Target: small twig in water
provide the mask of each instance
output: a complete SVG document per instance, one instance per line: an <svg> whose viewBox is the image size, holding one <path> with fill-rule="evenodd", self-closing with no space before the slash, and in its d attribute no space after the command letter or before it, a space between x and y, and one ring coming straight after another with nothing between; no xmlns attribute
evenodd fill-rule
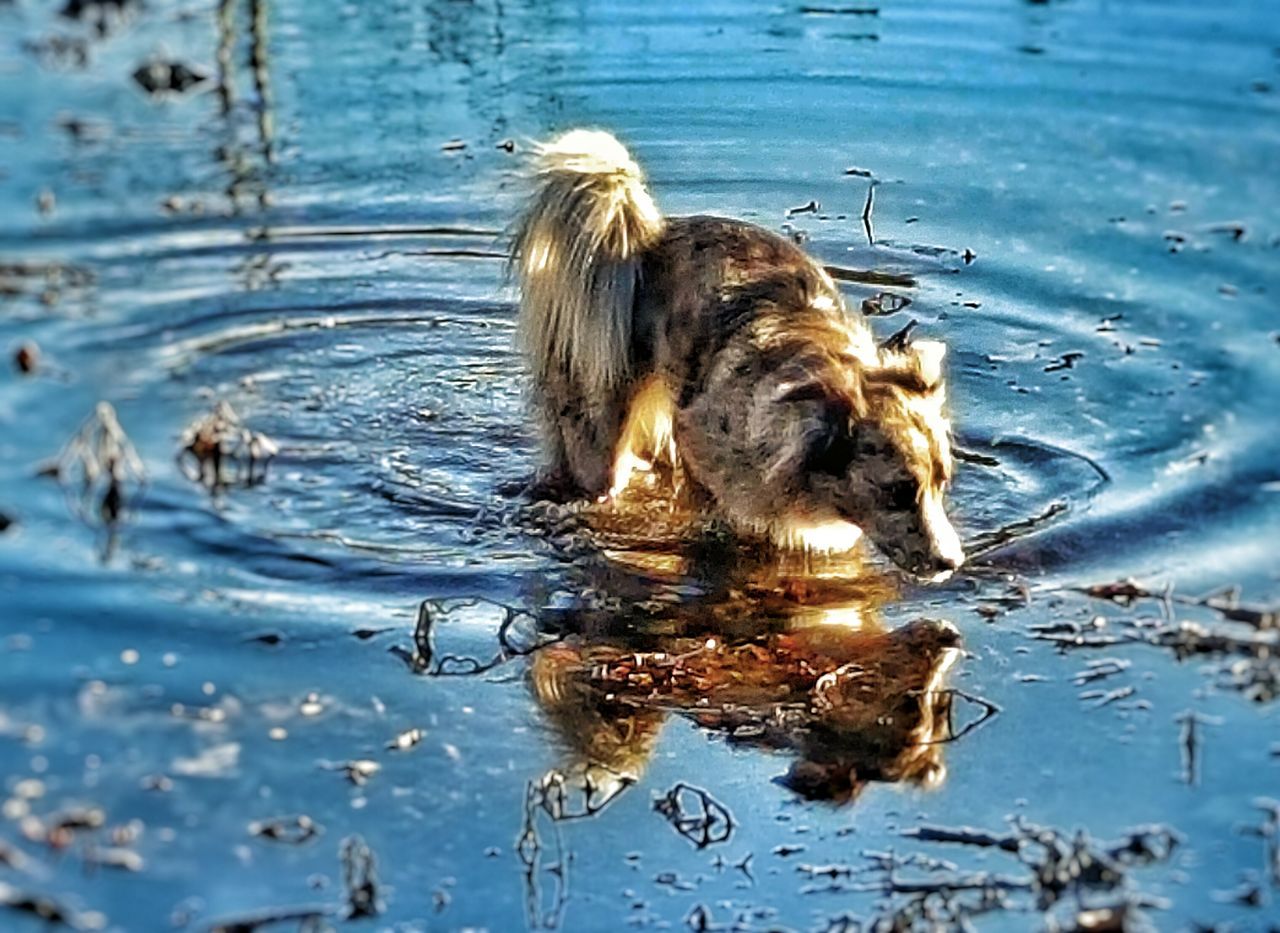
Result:
<svg viewBox="0 0 1280 933"><path fill-rule="evenodd" d="M352 835L342 841L340 852L348 908L347 915L348 919L377 916L382 910L378 895L378 883L376 877L376 860L370 848L359 835Z"/></svg>
<svg viewBox="0 0 1280 933"><path fill-rule="evenodd" d="M1215 723L1192 710L1185 710L1174 719L1182 725L1181 740L1183 771L1182 775L1184 783L1194 786L1199 784L1199 754L1200 750L1199 725Z"/></svg>
<svg viewBox="0 0 1280 933"><path fill-rule="evenodd" d="M1019 835L996 836L984 831L965 827L951 828L930 826L926 825L905 830L901 835L927 842L940 842L955 843L980 847L992 847L1016 854L1021 848L1025 840Z"/></svg>
<svg viewBox="0 0 1280 933"><path fill-rule="evenodd" d="M874 192L876 185L876 181L872 180L868 186L866 197L861 215L862 220L869 245L874 246L874 240L872 228L872 216L874 205Z"/></svg>
<svg viewBox="0 0 1280 933"><path fill-rule="evenodd" d="M1037 529L1068 510L1068 504L1062 501L1055 501L1039 514L1025 519L1012 522L990 533L977 536L965 546L971 560L990 552Z"/></svg>
<svg viewBox="0 0 1280 933"><path fill-rule="evenodd" d="M1136 687L1130 686L1120 687L1106 692L1098 690L1085 691L1079 694L1079 700L1096 700L1093 709L1099 709L1118 701L1129 697L1136 693Z"/></svg>
<svg viewBox="0 0 1280 933"><path fill-rule="evenodd" d="M680 835L691 841L699 849L715 844L726 842L731 838L734 827L734 822L730 811L704 790L680 781L665 795L654 800L654 809L668 820Z"/></svg>
<svg viewBox="0 0 1280 933"><path fill-rule="evenodd" d="M904 353L909 345L912 332L919 324L919 320L913 319L880 343L880 348L887 351L897 353Z"/></svg>
<svg viewBox="0 0 1280 933"><path fill-rule="evenodd" d="M1132 662L1126 659L1112 658L1104 658L1087 661L1084 670L1079 671L1074 675L1072 681L1075 686L1082 686L1089 683L1102 680L1123 672L1131 667Z"/></svg>

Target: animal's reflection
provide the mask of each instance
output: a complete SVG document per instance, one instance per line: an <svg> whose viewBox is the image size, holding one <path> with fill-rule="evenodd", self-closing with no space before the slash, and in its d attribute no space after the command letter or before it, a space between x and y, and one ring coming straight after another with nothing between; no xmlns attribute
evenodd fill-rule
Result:
<svg viewBox="0 0 1280 933"><path fill-rule="evenodd" d="M644 521L645 536L593 522L587 550L577 549L580 532L556 520L545 534L564 554L569 571L538 578L528 600L544 608L531 612L478 598L424 602L411 649L393 648L415 672L432 676L469 676L496 670L518 657L526 658L528 685L560 751L556 765L529 780L516 849L524 874L529 928L558 928L569 896L569 850L561 831L562 821L593 817L641 779L667 721L683 717L730 741L778 755L778 781L803 798L841 803L855 800L872 781L933 787L945 780L945 746L994 713L995 707L947 686L945 678L962 654L958 629L946 621L923 618L895 627L886 626L881 610L897 597L894 581L842 557L818 562L757 552L679 524L666 528L651 515ZM698 847L729 840L734 816L699 779L700 763L689 760L686 779L656 798L655 809ZM957 697L977 703L981 713L958 731L952 727Z"/></svg>
<svg viewBox="0 0 1280 933"><path fill-rule="evenodd" d="M889 632L805 628L740 642L676 638L650 651L634 651L624 645L567 640L538 653L533 664L533 690L566 746L571 760L561 773L580 780L585 811L597 810L640 776L666 717L682 714L736 742L795 752L798 756L782 782L806 797L842 801L855 798L869 780L906 781L933 786L943 780L942 742L949 736L950 694L941 687L944 676L958 654L959 635L950 623L923 619Z"/></svg>
<svg viewBox="0 0 1280 933"><path fill-rule="evenodd" d="M689 555L661 555L662 575L636 573L636 566L652 567L654 555L628 552L626 571L614 559L595 568L593 591L612 594L608 611L579 609L543 613L542 626L557 637L531 656L530 687L565 751L563 762L542 783L554 786L559 818L594 813L639 779L667 719L682 716L733 741L793 756L781 783L807 798L841 802L855 800L869 781L938 785L946 778L942 751L951 736L952 693L943 683L961 653L959 631L945 620L920 619L896 628L885 628L879 609L896 594L890 580L856 566L719 563L714 549L695 555L702 592L690 599L686 576L671 576L672 569L688 570Z"/></svg>

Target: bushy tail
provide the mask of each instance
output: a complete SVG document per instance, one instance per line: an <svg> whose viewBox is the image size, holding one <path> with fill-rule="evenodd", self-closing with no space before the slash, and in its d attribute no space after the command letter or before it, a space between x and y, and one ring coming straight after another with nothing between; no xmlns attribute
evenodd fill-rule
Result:
<svg viewBox="0 0 1280 933"><path fill-rule="evenodd" d="M537 188L515 234L511 259L521 285L520 328L523 344L535 376L542 383L551 370L566 366L579 389L596 397L618 386L628 375L634 298L640 270L640 254L656 240L663 228L663 220L645 186L642 173L623 146L613 136L601 131L573 130L538 147L533 167Z"/></svg>

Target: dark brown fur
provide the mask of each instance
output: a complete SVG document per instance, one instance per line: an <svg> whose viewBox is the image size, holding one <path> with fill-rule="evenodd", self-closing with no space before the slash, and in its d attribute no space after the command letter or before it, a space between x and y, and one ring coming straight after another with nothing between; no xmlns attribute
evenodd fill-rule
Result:
<svg viewBox="0 0 1280 933"><path fill-rule="evenodd" d="M672 446L685 476L738 529L762 534L785 546L845 549L864 531L901 567L930 576L958 567L964 554L940 504L952 471L940 373L941 345L921 343L876 347L864 322L846 311L838 290L822 268L789 240L752 224L716 217L660 218L644 190L639 170L611 137L587 133L587 141L606 146L618 169L594 160L583 175L566 137L551 144L542 170L549 181L521 227L522 321L537 380L535 394L546 440L547 486L595 498L618 489L617 463L652 460ZM596 308L600 320L620 322L608 333L625 334L604 370L610 378L589 378L584 357ZM605 227L579 229L576 211L559 211L546 195L556 184L598 209L590 212L598 224L628 224L634 232L612 244ZM639 411L648 421L673 423L673 446L652 425L635 426ZM655 378L664 386L669 413L652 403ZM581 253L584 267L541 260Z"/></svg>

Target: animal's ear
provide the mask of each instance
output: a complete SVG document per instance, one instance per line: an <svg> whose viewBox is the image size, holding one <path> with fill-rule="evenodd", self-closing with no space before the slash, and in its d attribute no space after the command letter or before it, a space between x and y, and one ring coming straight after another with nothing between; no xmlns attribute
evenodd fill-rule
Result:
<svg viewBox="0 0 1280 933"><path fill-rule="evenodd" d="M942 362L946 353L946 346L942 342L927 340L913 342L909 348L914 367L925 387L931 389L937 386L942 380Z"/></svg>

